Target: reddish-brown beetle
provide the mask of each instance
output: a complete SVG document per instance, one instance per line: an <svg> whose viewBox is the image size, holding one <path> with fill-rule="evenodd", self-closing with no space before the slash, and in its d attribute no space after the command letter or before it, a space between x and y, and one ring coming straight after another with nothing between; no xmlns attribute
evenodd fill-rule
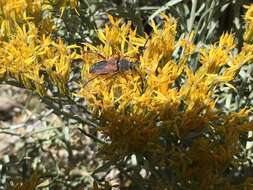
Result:
<svg viewBox="0 0 253 190"><path fill-rule="evenodd" d="M89 72L92 73L100 75L107 74L112 74L120 72L124 72L125 71L134 69L136 64L138 64L138 62L133 62L129 61L126 59L122 59L115 57L113 57L106 60L103 60L96 63L90 67Z"/></svg>
<svg viewBox="0 0 253 190"><path fill-rule="evenodd" d="M108 74L112 74L120 72L124 72L124 71L136 69L135 65L139 64L139 62L131 62L124 58L120 58L120 56L114 57L108 58L110 59L105 59L105 57L102 55L98 53L97 53L100 57L104 58L104 59L104 60L97 62L89 68L89 73L93 73L99 75ZM149 39L150 39L150 35L148 38L141 49L145 49L146 46ZM138 60L139 58L140 54L139 56L138 54Z"/></svg>
<svg viewBox="0 0 253 190"><path fill-rule="evenodd" d="M137 70L136 65L140 64L139 63L138 61L134 62L130 61L125 58L121 58L118 56L119 57L114 57L107 59L106 59L99 61L92 65L89 69L89 73L94 74L96 74L96 76L88 80L85 84L86 85L93 80L99 76L102 75L110 74L109 78L118 73L124 72L129 70L133 70L138 73L139 77L140 76L142 87L141 85L141 89L143 89L143 80L140 72Z"/></svg>
<svg viewBox="0 0 253 190"><path fill-rule="evenodd" d="M98 55L104 59L104 60L94 63L89 69L89 73L96 74L98 75L87 81L86 84L90 82L92 80L96 78L100 75L111 74L113 75L120 72L124 72L130 70L135 70L140 76L140 77L142 81L142 76L140 72L136 69L136 65L140 64L139 63L138 61L134 62L130 61L125 58L121 58L120 56L110 57L112 58L107 59L102 55L98 53L96 54ZM147 43L148 39L147 40L144 45L143 48L144 49ZM94 52L86 52L89 53L96 53ZM143 87L143 80L142 82L142 89ZM138 54L138 58L139 60L139 56Z"/></svg>

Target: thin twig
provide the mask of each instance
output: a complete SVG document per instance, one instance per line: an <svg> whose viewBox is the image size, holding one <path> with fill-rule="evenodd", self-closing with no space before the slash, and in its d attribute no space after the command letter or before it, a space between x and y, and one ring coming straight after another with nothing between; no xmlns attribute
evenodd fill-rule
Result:
<svg viewBox="0 0 253 190"><path fill-rule="evenodd" d="M86 131L81 128L79 128L77 129L81 131L80 132L89 137L98 142L102 144L107 144L105 142L99 139L95 136L86 132Z"/></svg>

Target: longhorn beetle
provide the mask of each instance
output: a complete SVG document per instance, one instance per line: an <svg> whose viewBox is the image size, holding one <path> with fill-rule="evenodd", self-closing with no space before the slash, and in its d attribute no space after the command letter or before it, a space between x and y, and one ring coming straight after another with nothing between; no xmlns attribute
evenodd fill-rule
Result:
<svg viewBox="0 0 253 190"><path fill-rule="evenodd" d="M102 55L98 53L96 53L98 55L104 59L95 63L89 68L89 73L96 74L96 76L91 79L90 79L84 84L86 85L91 81L96 78L100 75L110 74L112 75L130 70L134 70L139 74L142 81L142 90L144 88L142 77L140 72L136 69L136 65L140 63L138 61L134 62L130 61L125 58L121 58L120 56L115 56L108 59L107 59ZM148 38L141 49L143 50L145 47L149 39L150 38ZM96 52L86 52L89 53L94 53Z"/></svg>
<svg viewBox="0 0 253 190"><path fill-rule="evenodd" d="M136 69L136 65L140 63L138 62L133 62L128 60L124 58L116 57L110 57L112 58L101 60L103 61L99 61L92 65L89 69L89 73L94 74L96 74L96 76L88 80L85 84L86 85L90 82L96 78L101 75L111 74L112 75L107 78L109 78L118 73L121 73L129 70L133 70L137 72L139 75L141 79L141 89L143 89L143 80L140 72Z"/></svg>
<svg viewBox="0 0 253 190"><path fill-rule="evenodd" d="M130 61L125 58L120 58L120 56L110 57L112 58L107 59L102 55L98 53L97 53L98 55L104 59L104 60L94 63L89 69L89 73L96 74L98 75L94 77L86 82L86 84L100 75L111 74L113 75L118 73L120 72L124 72L128 70L134 70L138 72L142 81L142 90L143 88L143 82L141 74L136 69L136 65L140 63L138 62L134 62ZM144 49L149 39L149 37L144 44L143 49ZM89 52L87 53L91 53L93 52Z"/></svg>
<svg viewBox="0 0 253 190"><path fill-rule="evenodd" d="M135 64L137 64L137 62L131 62L126 59L122 59L118 57L114 57L107 59L97 62L89 68L89 73L99 74L97 75L109 74L113 74L115 73L122 72L133 69L135 68Z"/></svg>

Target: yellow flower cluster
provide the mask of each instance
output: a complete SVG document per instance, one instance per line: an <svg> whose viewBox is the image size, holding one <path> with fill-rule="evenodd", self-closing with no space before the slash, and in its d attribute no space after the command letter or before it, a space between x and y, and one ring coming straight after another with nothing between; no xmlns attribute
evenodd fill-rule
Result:
<svg viewBox="0 0 253 190"><path fill-rule="evenodd" d="M89 101L90 108L93 112L109 119L116 113L135 123L140 128L145 128L145 126L139 126L139 119L150 122L157 118L161 121L163 125L174 128L178 131L183 130L202 129L204 125L208 120L209 112L213 110L215 105L215 101L212 97L214 88L219 84L223 83L227 83L233 79L241 66L252 58L252 54L241 52L237 55L232 54L232 51L235 46L233 37L230 33L222 35L218 43L207 49L196 49L189 39L184 39L176 42L176 24L174 20L164 15L164 26L162 30L159 30L153 21L152 25L154 32L150 39L137 36L135 30L131 29L131 23L124 24L119 20L115 21L110 17L111 27L106 27L104 31L98 31L99 38L103 44L97 47L87 44L83 53L83 59L85 63L82 74L84 80L88 81L81 90L81 95ZM137 70L130 70L126 72L96 76L92 81L88 80L94 77L89 71L90 66L101 60L109 58L117 54L121 58L125 58L136 64ZM188 60L193 52L198 52L200 55L200 61L201 66L197 71L193 72L188 63ZM181 56L176 60L173 56L173 52L181 47ZM177 117L182 122L182 126L177 123ZM147 41L143 54L141 51L146 41ZM182 132L177 134L182 137ZM176 84L182 80L182 84ZM187 122L189 126L184 126ZM200 117L202 112L205 113ZM192 121L194 117L196 120Z"/></svg>
<svg viewBox="0 0 253 190"><path fill-rule="evenodd" d="M3 37L7 37L12 34L15 29L15 25L18 24L23 24L29 20L33 20L37 25L42 24L40 25L45 25L47 22L48 30L49 32L50 30L50 25L53 26L50 22L49 17L42 18L42 15L43 11L47 10L48 6L40 0L1 0L0 3L0 21L1 31L0 36Z"/></svg>
<svg viewBox="0 0 253 190"><path fill-rule="evenodd" d="M248 10L247 11L244 18L246 22L246 30L244 34L244 40L247 42L251 42L252 44L253 38L253 26L252 28L253 24L253 5L249 5L251 6L246 6L244 7Z"/></svg>
<svg viewBox="0 0 253 190"><path fill-rule="evenodd" d="M175 20L162 14L163 24L162 30L158 28L154 21L150 22L154 32L149 39L148 35L144 37L138 36L130 23L125 23L120 20L115 20L110 16L110 26L106 26L104 30L98 30L98 36L102 45L96 46L86 43L82 53L84 63L82 74L83 84L80 95L86 99L90 110L96 118L100 119L100 130L111 142L102 148L103 155L110 160L117 160L131 154L145 155L150 162L155 163L160 167L167 166L175 172L175 176L185 181L196 178L200 181L202 189L211 184L215 184L219 174L214 171L223 171L233 159L233 155L239 152L238 140L240 132L252 130L252 123L244 125L248 118L248 111L246 110L226 116L221 114L220 110L216 109L215 89L220 85L225 85L234 88L229 82L234 79L241 67L253 59L252 52L242 50L238 53L234 53L235 44L233 35L226 33L222 35L217 43L205 48L198 48L191 42L192 36L177 40L176 24ZM128 71L104 74L96 74L88 72L99 61L105 61L104 67L110 63L110 58L116 56L117 60L126 59L135 64L135 69L129 69ZM196 63L200 66L193 71L192 59L197 54L198 58ZM176 145L185 142L192 142L187 149ZM224 143L218 143L214 138L223 138ZM203 134L209 134L209 138L205 138ZM195 166L191 167L194 162Z"/></svg>
<svg viewBox="0 0 253 190"><path fill-rule="evenodd" d="M50 12L54 6L62 8L71 4L74 9L77 4L75 0L56 1L40 0L0 0L0 24L1 28L0 35L0 78L7 77L11 77L17 80L26 88L34 90L42 96L45 94L49 84L54 85L59 89L60 93L64 94L68 91L66 85L69 79L70 71L70 67L72 60L76 58L77 54L70 50L77 47L75 46L66 46L61 40L55 41L49 37L54 27Z"/></svg>
<svg viewBox="0 0 253 190"><path fill-rule="evenodd" d="M0 33L0 37L7 37L12 33L14 29L16 24L23 24L29 21L31 21L38 27L41 34L50 34L54 30L54 26L53 21L51 17L51 11L55 8L59 8L62 13L67 6L69 6L77 12L76 8L77 6L77 0L52 0L54 1L48 0L0 0L0 25L1 29Z"/></svg>
<svg viewBox="0 0 253 190"><path fill-rule="evenodd" d="M55 42L50 39L50 37L40 36L39 37L37 29L33 23L23 24L23 27L16 26L15 35L11 36L9 42L2 41L0 44L0 78L9 77L14 78L22 84L25 88L34 90L42 96L46 93L45 87L45 83L47 82L51 83L57 87L62 94L66 93L67 89L66 85L69 79L71 61L77 57L75 52L70 53L70 49L76 48L73 46L67 46L61 41ZM46 81L45 76L49 77L50 81Z"/></svg>
<svg viewBox="0 0 253 190"><path fill-rule="evenodd" d="M243 36L245 42L243 46L243 51L248 52L252 52L253 46L253 5L249 5L251 6L245 6L246 9L247 7L247 11L244 18L246 22L246 27L245 32Z"/></svg>
<svg viewBox="0 0 253 190"><path fill-rule="evenodd" d="M33 0L2 0L0 4L0 19L1 29L0 52L0 80L14 79L26 88L34 90L41 96L46 95L49 88L57 88L62 95L69 93L67 85L69 81L72 60L80 57L84 63L81 73L82 81L75 81L82 83L79 95L86 100L88 109L99 122L99 129L109 142L100 149L106 159L115 161L134 154L146 160L159 171L170 170L182 186L188 186L194 180L198 181L201 189L223 180L218 171L224 171L233 161L235 155L240 152L239 137L241 132L252 130L252 123L244 124L248 119L248 110L244 109L237 113L224 114L216 107L215 90L220 85L226 85L233 88L229 81L234 79L242 66L252 61L253 57L252 46L252 7L248 7L248 11L245 16L247 26L244 38L246 42L239 52L235 51L236 46L233 34L226 33L221 36L217 43L206 47L196 47L192 42L193 33L188 37L177 39L177 27L175 19L161 14L162 27L158 27L155 21L150 21L154 32L149 36L138 36L131 22L124 22L109 16L110 24L96 33L102 44L96 46L86 42L80 54L73 51L75 45L66 46L62 40L55 41L45 35L41 23L36 21L44 10L48 10L47 1ZM91 67L97 69L96 62L104 61L102 66L108 70L108 74L98 74L89 72ZM62 8L69 5L74 9L77 5L77 1L56 1L52 3ZM123 59L128 61L132 67L125 71L121 72L118 65ZM110 67L113 71L116 67L117 72L110 72Z"/></svg>

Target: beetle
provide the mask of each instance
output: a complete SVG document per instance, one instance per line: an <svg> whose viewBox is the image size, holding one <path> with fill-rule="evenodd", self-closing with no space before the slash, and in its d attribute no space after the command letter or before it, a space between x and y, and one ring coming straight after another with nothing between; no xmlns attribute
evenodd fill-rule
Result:
<svg viewBox="0 0 253 190"><path fill-rule="evenodd" d="M115 56L107 59L102 55L98 53L97 53L103 60L97 62L92 65L89 69L89 73L94 74L96 74L96 76L87 81L85 84L86 85L92 80L96 78L100 75L111 74L113 75L120 72L124 72L130 70L135 70L139 75L142 82L142 90L143 88L143 81L141 73L136 69L136 65L141 64L137 61L135 62L127 60L126 58L122 58L119 56ZM143 49L145 48L148 41L150 37L149 37L144 44ZM96 53L94 52L86 52L89 53ZM138 60L140 56L141 55L138 55Z"/></svg>
<svg viewBox="0 0 253 190"><path fill-rule="evenodd" d="M135 65L139 63L138 62L134 62L128 61L129 60L123 58L123 59L116 57L111 57L113 58L106 59L95 63L95 64L90 67L89 72L89 73L98 74L96 75L110 74L114 74L119 72L123 72L128 70L132 70L135 69Z"/></svg>
<svg viewBox="0 0 253 190"><path fill-rule="evenodd" d="M110 57L112 58L107 59L102 55L98 53L97 53L98 55L104 59L104 60L96 62L95 64L90 67L89 72L90 73L96 74L99 75L108 74L112 74L120 72L123 72L128 70L132 70L136 69L135 65L139 64L139 62L131 62L124 58L120 58L120 56ZM150 35L142 47L142 51L144 50L150 38ZM138 55L138 60L140 56L141 55ZM88 52L91 53L95 53L93 52Z"/></svg>
<svg viewBox="0 0 253 190"><path fill-rule="evenodd" d="M94 74L96 74L96 76L88 80L84 85L85 86L90 82L99 76L102 75L110 74L110 75L107 79L118 73L122 73L129 70L133 70L137 72L140 77L141 81L141 89L143 89L143 85L144 87L142 76L140 72L136 69L136 65L140 64L139 63L138 61L135 62L127 60L126 58L120 58L120 56L116 56L106 59L104 57L104 59L93 64L89 69L89 73ZM101 57L103 56L99 54Z"/></svg>

